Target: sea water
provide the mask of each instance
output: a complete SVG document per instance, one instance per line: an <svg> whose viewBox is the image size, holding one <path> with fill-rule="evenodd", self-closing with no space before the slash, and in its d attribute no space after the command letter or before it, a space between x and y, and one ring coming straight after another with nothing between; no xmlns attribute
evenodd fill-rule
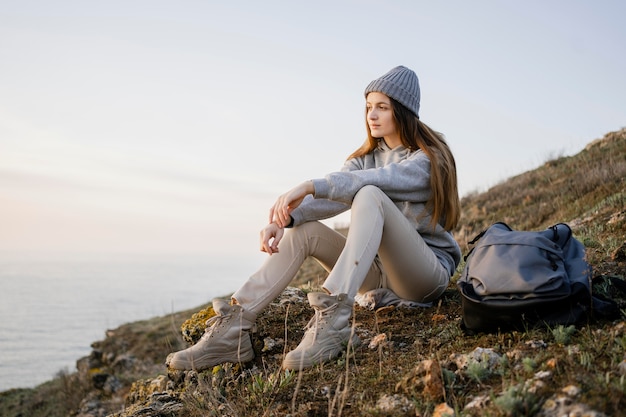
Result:
<svg viewBox="0 0 626 417"><path fill-rule="evenodd" d="M212 259L204 257L161 256L157 257L103 256L96 258L49 257L45 258L7 256L0 253L0 392L12 388L32 387L51 379L61 371L74 372L77 359L90 354L92 342L105 339L105 331L129 322L146 319L200 306L213 298L230 294L258 267L257 259Z"/></svg>

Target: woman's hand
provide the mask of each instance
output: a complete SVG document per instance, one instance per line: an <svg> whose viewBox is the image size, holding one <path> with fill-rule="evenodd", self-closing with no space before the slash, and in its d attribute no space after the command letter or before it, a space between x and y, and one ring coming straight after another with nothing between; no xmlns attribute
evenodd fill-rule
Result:
<svg viewBox="0 0 626 417"><path fill-rule="evenodd" d="M260 241L261 245L260 250L267 253L271 255L279 252L278 245L284 234L284 228L280 227L275 223L271 222L261 230L260 235Z"/></svg>
<svg viewBox="0 0 626 417"><path fill-rule="evenodd" d="M315 189L312 181L307 181L293 188L279 197L271 209L269 215L269 222L271 223L275 222L278 227L283 228L289 224L291 220L290 215L293 210L299 206L306 195L315 193Z"/></svg>

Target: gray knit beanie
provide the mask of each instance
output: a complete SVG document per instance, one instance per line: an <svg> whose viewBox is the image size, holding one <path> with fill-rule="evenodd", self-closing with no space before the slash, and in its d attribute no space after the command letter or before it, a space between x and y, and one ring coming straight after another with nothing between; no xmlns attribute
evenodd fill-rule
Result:
<svg viewBox="0 0 626 417"><path fill-rule="evenodd" d="M394 99L406 107L419 118L420 92L419 81L417 75L411 70L403 66L397 66L379 78L373 81L366 87L365 92L366 98L369 92L380 92Z"/></svg>

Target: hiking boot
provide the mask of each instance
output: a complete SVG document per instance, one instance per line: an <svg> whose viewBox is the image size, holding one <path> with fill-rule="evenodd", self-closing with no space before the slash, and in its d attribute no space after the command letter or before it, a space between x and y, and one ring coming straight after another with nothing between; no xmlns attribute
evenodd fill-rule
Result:
<svg viewBox="0 0 626 417"><path fill-rule="evenodd" d="M207 328L204 334L196 344L184 350L172 353L166 358L166 364L170 369L185 370L203 370L225 362L242 363L254 359L254 353L249 333L256 319L256 314L246 311L239 305L230 305L226 300L216 299L212 303L216 315L207 320Z"/></svg>
<svg viewBox="0 0 626 417"><path fill-rule="evenodd" d="M316 364L331 360L345 350L351 340L350 344L357 347L360 343L360 339L355 334L351 336L352 330L350 324L350 318L352 314L353 302L344 294L333 296L323 293L308 293L308 301L315 311L315 315L308 323L304 337L298 347L286 355L282 364L283 369L298 370L311 367Z"/></svg>

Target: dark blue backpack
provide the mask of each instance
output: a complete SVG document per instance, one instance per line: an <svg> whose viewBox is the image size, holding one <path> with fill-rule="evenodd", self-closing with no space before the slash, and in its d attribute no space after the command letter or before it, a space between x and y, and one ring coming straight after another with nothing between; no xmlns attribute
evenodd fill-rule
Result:
<svg viewBox="0 0 626 417"><path fill-rule="evenodd" d="M562 222L542 231L514 231L505 223L497 222L475 237L470 243L473 247L465 258L466 264L457 284L462 297L462 327L469 333L517 329L521 330L538 325L567 325L580 323L589 317L592 307L591 281L592 269L585 258L585 249L582 243L573 237L571 228Z"/></svg>

